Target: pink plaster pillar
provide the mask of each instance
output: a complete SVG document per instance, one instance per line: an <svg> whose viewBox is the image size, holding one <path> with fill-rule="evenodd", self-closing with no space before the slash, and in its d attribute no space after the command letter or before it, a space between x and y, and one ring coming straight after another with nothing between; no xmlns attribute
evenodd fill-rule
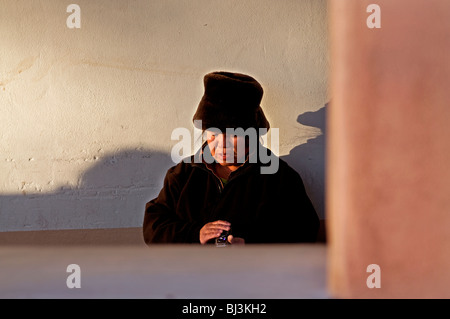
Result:
<svg viewBox="0 0 450 319"><path fill-rule="evenodd" d="M331 102L328 110L327 179L328 283L332 296L340 298L450 298L450 0L329 0L331 51ZM369 28L367 20L375 11L366 12L369 4L377 4L380 9L380 28ZM374 284L376 272L367 267L374 264L379 265L379 287L368 288L367 279Z"/></svg>

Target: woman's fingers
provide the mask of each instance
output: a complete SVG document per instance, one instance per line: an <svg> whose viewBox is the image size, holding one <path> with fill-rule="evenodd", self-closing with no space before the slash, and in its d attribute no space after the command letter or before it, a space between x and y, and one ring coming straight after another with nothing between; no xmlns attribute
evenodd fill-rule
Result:
<svg viewBox="0 0 450 319"><path fill-rule="evenodd" d="M230 234L227 238L227 241L231 244L236 245L245 244L245 240L244 239L239 237L235 237L231 235Z"/></svg>
<svg viewBox="0 0 450 319"><path fill-rule="evenodd" d="M222 230L217 230L213 229L211 230L206 230L205 233L206 236L218 237L219 236L222 234Z"/></svg>
<svg viewBox="0 0 450 319"><path fill-rule="evenodd" d="M222 231L229 231L230 229L231 224L229 222L223 221L218 220L218 221L208 223L204 226L209 230Z"/></svg>
<svg viewBox="0 0 450 319"><path fill-rule="evenodd" d="M221 227L208 227L204 229L205 234L206 233L210 233L213 234L211 233L217 234L218 237L223 231L227 231L230 229L226 229Z"/></svg>
<svg viewBox="0 0 450 319"><path fill-rule="evenodd" d="M208 231L202 232L201 230L200 235L200 243L202 244L206 244L209 240L217 237L220 236L221 232L212 232Z"/></svg>
<svg viewBox="0 0 450 319"><path fill-rule="evenodd" d="M218 221L211 222L204 225L200 231L200 244L204 244L211 239L215 238L221 235L223 231L229 231L230 229L231 224L227 221L217 220Z"/></svg>
<svg viewBox="0 0 450 319"><path fill-rule="evenodd" d="M229 222L220 220L219 220L209 223L211 226L220 227L224 229L225 230L229 230L231 225Z"/></svg>

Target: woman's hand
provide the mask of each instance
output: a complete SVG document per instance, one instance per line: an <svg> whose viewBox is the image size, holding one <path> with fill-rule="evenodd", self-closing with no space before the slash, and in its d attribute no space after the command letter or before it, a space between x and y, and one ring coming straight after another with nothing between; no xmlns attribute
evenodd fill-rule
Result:
<svg viewBox="0 0 450 319"><path fill-rule="evenodd" d="M200 242L201 244L205 244L211 239L219 237L222 233L222 231L229 231L230 229L231 224L229 222L221 220L216 221L205 224L201 229L200 232Z"/></svg>
<svg viewBox="0 0 450 319"><path fill-rule="evenodd" d="M245 240L243 238L237 237L233 237L233 235L229 235L227 238L227 240L230 244L235 245L241 245L245 244Z"/></svg>

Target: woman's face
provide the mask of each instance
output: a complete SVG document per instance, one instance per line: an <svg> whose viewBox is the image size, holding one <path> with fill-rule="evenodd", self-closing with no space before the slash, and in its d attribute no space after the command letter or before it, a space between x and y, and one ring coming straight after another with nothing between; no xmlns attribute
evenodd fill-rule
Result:
<svg viewBox="0 0 450 319"><path fill-rule="evenodd" d="M240 164L244 163L248 149L245 144L245 136L228 135L224 133L220 133L212 131L207 130L207 140L210 151L215 160L222 165L233 165Z"/></svg>

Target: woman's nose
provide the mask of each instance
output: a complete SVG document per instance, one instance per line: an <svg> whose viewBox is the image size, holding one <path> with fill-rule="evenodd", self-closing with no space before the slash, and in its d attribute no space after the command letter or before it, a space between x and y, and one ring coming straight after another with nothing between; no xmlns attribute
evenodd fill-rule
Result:
<svg viewBox="0 0 450 319"><path fill-rule="evenodd" d="M221 134L217 137L218 141L218 146L224 148L226 148L232 146L232 139L228 136L225 134Z"/></svg>

